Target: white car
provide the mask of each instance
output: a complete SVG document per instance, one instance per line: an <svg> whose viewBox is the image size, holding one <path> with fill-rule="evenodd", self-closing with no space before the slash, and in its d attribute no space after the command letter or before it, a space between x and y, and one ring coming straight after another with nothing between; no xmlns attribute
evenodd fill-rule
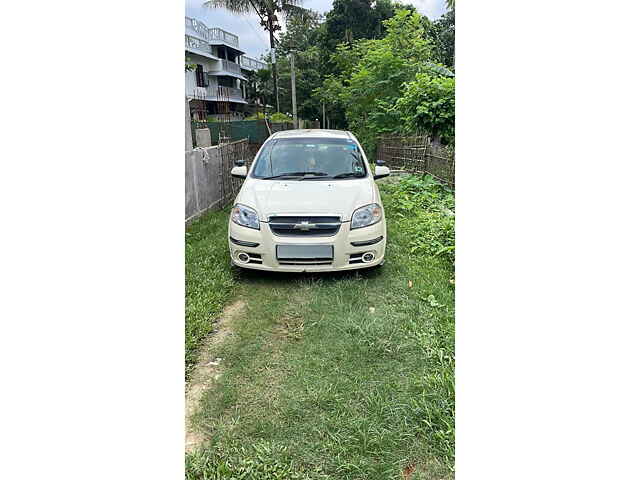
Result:
<svg viewBox="0 0 640 480"><path fill-rule="evenodd" d="M304 272L348 270L376 266L384 261L386 242L386 225L384 212L378 188L373 180L390 175L389 169L380 161L372 172L363 149L353 134L344 130L292 130L273 133L262 146L249 170L241 160L231 171L232 176L245 178L231 212L228 229L230 254L233 264L245 268L276 271Z"/></svg>

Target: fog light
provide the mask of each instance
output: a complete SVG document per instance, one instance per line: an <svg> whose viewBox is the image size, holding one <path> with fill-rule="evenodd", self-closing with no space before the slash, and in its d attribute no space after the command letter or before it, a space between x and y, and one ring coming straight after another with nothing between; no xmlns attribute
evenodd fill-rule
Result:
<svg viewBox="0 0 640 480"><path fill-rule="evenodd" d="M375 257L375 254L372 252L367 252L362 255L362 261L365 263L369 263L373 261Z"/></svg>
<svg viewBox="0 0 640 480"><path fill-rule="evenodd" d="M249 255L247 253L243 252L239 252L236 256L237 260L242 263L248 263L250 259Z"/></svg>

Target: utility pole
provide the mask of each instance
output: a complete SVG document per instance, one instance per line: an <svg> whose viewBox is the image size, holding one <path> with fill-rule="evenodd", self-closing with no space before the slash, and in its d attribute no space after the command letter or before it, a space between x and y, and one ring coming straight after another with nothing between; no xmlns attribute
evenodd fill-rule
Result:
<svg viewBox="0 0 640 480"><path fill-rule="evenodd" d="M295 67L294 54L292 53L290 54L291 70L292 97L293 116L294 124L294 129L298 129L298 118L297 114L296 93L296 84Z"/></svg>
<svg viewBox="0 0 640 480"><path fill-rule="evenodd" d="M322 103L322 127L324 130L325 126L325 105L323 101Z"/></svg>
<svg viewBox="0 0 640 480"><path fill-rule="evenodd" d="M270 35L270 44L271 50L272 68L273 78L274 90L276 101L276 111L280 113L279 98L278 90L277 71L276 59L275 46L274 35L273 33L274 29L272 15L267 16L268 27Z"/></svg>

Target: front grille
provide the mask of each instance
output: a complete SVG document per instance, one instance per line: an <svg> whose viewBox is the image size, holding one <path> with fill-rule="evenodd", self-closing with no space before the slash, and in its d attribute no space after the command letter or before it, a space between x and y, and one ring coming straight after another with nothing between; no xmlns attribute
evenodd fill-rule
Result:
<svg viewBox="0 0 640 480"><path fill-rule="evenodd" d="M333 236L339 231L341 224L340 217L332 216L317 216L313 217L291 216L274 216L269 218L269 226L274 234L280 236L303 236L322 237Z"/></svg>

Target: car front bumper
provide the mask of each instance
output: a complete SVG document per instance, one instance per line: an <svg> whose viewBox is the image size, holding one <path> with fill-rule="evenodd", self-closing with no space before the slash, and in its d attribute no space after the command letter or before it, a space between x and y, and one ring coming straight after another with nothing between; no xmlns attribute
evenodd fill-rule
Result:
<svg viewBox="0 0 640 480"><path fill-rule="evenodd" d="M381 221L371 226L350 230L350 222L344 222L336 234L329 237L307 236L279 236L272 233L268 223L261 222L259 230L243 227L229 220L229 249L232 262L239 267L260 270L291 272L312 272L348 270L371 267L383 263L386 245L386 226L384 216ZM276 255L276 245L331 245L333 249L333 259L324 261L304 260L278 259ZM375 255L372 262L362 262L361 255L367 252L371 252ZM250 258L248 263L239 262L238 255L242 252L246 253ZM383 237L373 245L359 245L362 243L374 240Z"/></svg>

